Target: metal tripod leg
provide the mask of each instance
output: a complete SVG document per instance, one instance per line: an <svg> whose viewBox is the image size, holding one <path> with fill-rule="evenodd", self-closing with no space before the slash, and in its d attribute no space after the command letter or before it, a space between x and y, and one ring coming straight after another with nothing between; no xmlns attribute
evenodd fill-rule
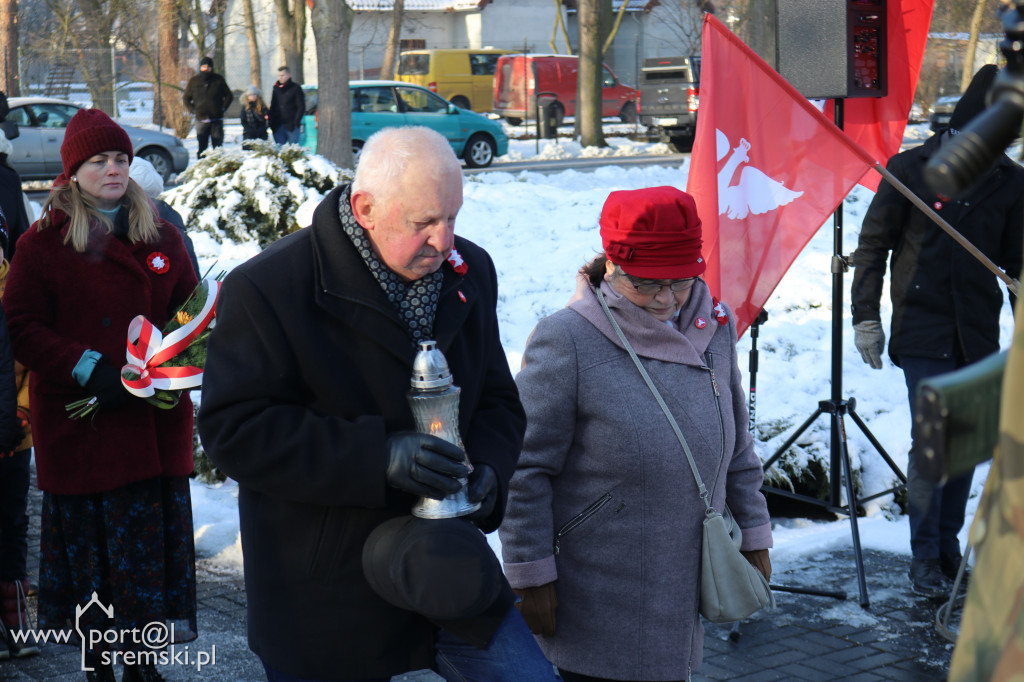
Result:
<svg viewBox="0 0 1024 682"><path fill-rule="evenodd" d="M857 498L854 490L853 479L846 432L842 409L837 409L833 414L833 428L837 430L839 446L841 450L842 468L846 486L847 504L851 528L852 541L856 560L860 601L860 605L864 608L868 608L869 602L867 591L865 571L857 518Z"/></svg>

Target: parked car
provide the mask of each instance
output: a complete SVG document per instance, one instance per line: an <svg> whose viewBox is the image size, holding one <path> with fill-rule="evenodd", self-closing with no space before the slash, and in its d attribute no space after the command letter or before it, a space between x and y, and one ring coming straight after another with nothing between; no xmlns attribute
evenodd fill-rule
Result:
<svg viewBox="0 0 1024 682"><path fill-rule="evenodd" d="M646 126L650 135L673 146L679 153L692 150L699 104L700 56L686 56L650 58L644 60L641 70L639 118L641 124Z"/></svg>
<svg viewBox="0 0 1024 682"><path fill-rule="evenodd" d="M543 105L554 107L555 124L560 126L565 116L574 116L576 112L578 57L567 55L514 54L499 57L494 82L494 112L503 117L512 125L518 125L524 120L536 118L538 97ZM603 65L602 92L602 117L618 117L627 124L636 121L638 92L635 88L621 83L614 73L607 65Z"/></svg>
<svg viewBox="0 0 1024 682"><path fill-rule="evenodd" d="M456 154L471 168L490 166L495 157L507 154L508 139L500 123L480 114L460 108L436 94L423 87L402 82L379 81L353 81L349 83L352 108L351 128L353 153L356 159L364 143L373 133L385 127L408 126L424 126L437 131L447 138ZM315 122L313 136L309 133L310 118L317 116L315 111L305 119L307 140L315 140Z"/></svg>
<svg viewBox="0 0 1024 682"><path fill-rule="evenodd" d="M396 80L420 85L440 95L460 108L481 112L490 111L492 107L494 76L499 56L515 51L489 48L474 49L430 49L403 51L400 55Z"/></svg>
<svg viewBox="0 0 1024 682"><path fill-rule="evenodd" d="M13 151L7 159L23 180L52 180L62 172L60 149L68 122L81 107L68 101L42 97L11 97L8 101L10 109L5 121L16 123L19 134L12 142ZM188 153L181 140L174 136L156 131L119 124L131 138L135 155L150 161L166 182L172 173L184 171L189 161Z"/></svg>
<svg viewBox="0 0 1024 682"><path fill-rule="evenodd" d="M947 127L953 111L960 99L961 95L958 94L954 95L949 95L938 98L931 106L929 110L929 127L932 132L936 132Z"/></svg>

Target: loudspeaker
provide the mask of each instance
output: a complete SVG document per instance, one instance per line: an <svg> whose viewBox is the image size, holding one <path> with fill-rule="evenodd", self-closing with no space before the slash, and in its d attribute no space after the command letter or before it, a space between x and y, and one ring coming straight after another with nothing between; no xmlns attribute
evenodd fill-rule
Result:
<svg viewBox="0 0 1024 682"><path fill-rule="evenodd" d="M779 73L806 97L826 99L836 98L881 97L887 95L886 60L886 0L776 0L776 67Z"/></svg>

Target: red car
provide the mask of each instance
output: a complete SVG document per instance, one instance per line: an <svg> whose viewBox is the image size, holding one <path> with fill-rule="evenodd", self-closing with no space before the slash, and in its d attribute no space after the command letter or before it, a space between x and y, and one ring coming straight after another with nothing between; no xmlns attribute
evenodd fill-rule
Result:
<svg viewBox="0 0 1024 682"><path fill-rule="evenodd" d="M512 125L517 125L525 119L536 118L538 96L542 104L553 103L558 126L565 116L576 116L578 57L566 55L515 54L499 56L494 77L494 112L503 117ZM630 123L636 121L638 92L634 87L622 84L607 65L603 65L602 102L602 117L619 117L623 122Z"/></svg>

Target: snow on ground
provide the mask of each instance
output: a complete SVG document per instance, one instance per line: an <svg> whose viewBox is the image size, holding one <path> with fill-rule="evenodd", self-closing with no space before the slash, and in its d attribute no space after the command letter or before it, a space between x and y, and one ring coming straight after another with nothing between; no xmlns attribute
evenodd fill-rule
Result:
<svg viewBox="0 0 1024 682"><path fill-rule="evenodd" d="M625 168L614 166L615 156L667 153L665 145L637 142L616 135L628 133L633 126L614 126L606 150L584 149L572 140L511 140L506 160L609 156L609 165L584 172L569 170L552 174L494 171L465 177L465 202L455 230L486 248L494 259L500 284L498 312L501 335L513 373L518 370L527 337L539 319L564 306L574 289L574 271L599 251L598 216L609 191L663 185L685 188L688 162ZM765 306L770 316L759 332L756 418L758 431L775 434L757 445L763 460L769 458L794 429L813 413L819 401L831 398L831 273L833 230L830 218L801 254ZM909 443L909 410L902 372L888 362L879 372L864 364L854 346L848 303L852 273L844 277L842 396L857 398L856 411L901 469L905 469ZM193 507L197 554L220 569L242 571L234 482L212 486L192 481ZM812 567L803 579L815 583L815 557L828 550L851 546L849 519L827 520L775 519L773 561L779 568L798 562ZM857 521L863 547L909 555L907 517L895 515L890 495L868 504L868 516ZM868 494L890 487L894 475L854 422L846 419L850 450L855 469L860 465ZM192 234L202 269L217 261L218 269L231 267L259 251L251 244L219 244L202 233ZM843 254L853 253L863 216L874 193L857 186L844 202ZM820 417L796 444L797 451L829 451L829 420ZM926 124L907 128L905 146L917 145L929 135ZM968 514L973 515L987 469L984 465L977 472ZM741 370L747 374L751 337L749 331L739 342ZM1002 314L1003 346L1007 346L1013 326L1008 304ZM240 127L227 125L226 144L240 143ZM887 289L882 300L882 316L887 333L890 311ZM195 138L185 141L195 159ZM497 533L488 537L497 550Z"/></svg>

